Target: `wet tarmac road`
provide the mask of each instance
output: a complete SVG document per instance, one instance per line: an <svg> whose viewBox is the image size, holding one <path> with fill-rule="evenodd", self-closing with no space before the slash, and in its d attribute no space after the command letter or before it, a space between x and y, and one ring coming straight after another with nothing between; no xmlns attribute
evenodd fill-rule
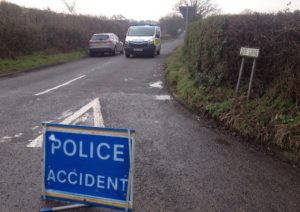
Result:
<svg viewBox="0 0 300 212"><path fill-rule="evenodd" d="M62 204L49 201L45 202L41 200L41 148L27 148L41 132L41 123L46 121L56 123L60 122L96 98L100 99L102 115L106 127L133 128L137 130L136 145L134 187L134 211L300 211L300 177L299 170L268 156L222 131L209 128L209 123L194 116L169 96L167 89L164 84L164 61L173 48L183 41L175 40L162 45L162 55L155 58L135 58L127 59L123 56L87 58L82 60L38 71L21 74L0 80L0 211L37 211L42 207ZM88 114L82 123L88 125L94 122L89 119L92 115ZM88 208L77 211L107 211L102 209Z"/></svg>

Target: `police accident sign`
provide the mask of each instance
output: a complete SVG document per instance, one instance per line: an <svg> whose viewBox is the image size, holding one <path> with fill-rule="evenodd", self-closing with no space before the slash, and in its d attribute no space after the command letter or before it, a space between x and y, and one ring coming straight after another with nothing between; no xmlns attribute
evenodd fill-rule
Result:
<svg viewBox="0 0 300 212"><path fill-rule="evenodd" d="M73 202L77 202L85 204L103 206L121 209L132 209L133 193L133 172L134 140L133 138L134 130L120 129L113 129L65 125L51 124L45 124L44 140L43 147L43 181L42 196L46 199L53 199Z"/></svg>

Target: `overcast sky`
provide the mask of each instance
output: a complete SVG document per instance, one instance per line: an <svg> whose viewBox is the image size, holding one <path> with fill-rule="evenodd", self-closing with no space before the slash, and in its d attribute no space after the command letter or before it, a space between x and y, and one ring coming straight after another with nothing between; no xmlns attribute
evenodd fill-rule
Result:
<svg viewBox="0 0 300 212"><path fill-rule="evenodd" d="M76 0L76 9L77 13L95 15L102 15L111 16L115 14L121 14L130 19L141 20L157 20L161 17L173 11L174 5L178 0ZM222 13L239 13L245 9L249 9L260 12L274 12L285 9L287 4L290 0L212 0L215 3L222 9ZM6 0L26 7L33 7L43 9L49 8L54 11L59 12L64 12L66 9L61 0ZM300 9L300 0L291 0L292 3L290 7L291 10ZM67 0L68 2L72 2L74 0Z"/></svg>

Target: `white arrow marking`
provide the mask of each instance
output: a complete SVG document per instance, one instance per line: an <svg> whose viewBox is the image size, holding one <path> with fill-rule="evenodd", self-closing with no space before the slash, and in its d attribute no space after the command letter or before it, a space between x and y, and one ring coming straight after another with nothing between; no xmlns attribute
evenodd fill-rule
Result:
<svg viewBox="0 0 300 212"><path fill-rule="evenodd" d="M104 122L103 117L101 113L101 107L99 98L97 98L95 99L71 115L61 122L59 123L62 124L70 124L73 122L88 111L88 110L93 109L94 121L94 126L97 127L104 127ZM32 148L40 147L42 146L43 136L44 135L39 135L39 136L27 145L27 147Z"/></svg>

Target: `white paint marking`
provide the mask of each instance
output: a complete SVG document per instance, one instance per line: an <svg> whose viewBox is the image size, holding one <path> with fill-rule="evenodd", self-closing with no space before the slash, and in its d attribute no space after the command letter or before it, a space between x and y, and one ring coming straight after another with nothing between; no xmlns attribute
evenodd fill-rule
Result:
<svg viewBox="0 0 300 212"><path fill-rule="evenodd" d="M2 139L0 141L0 143L2 143L6 142L11 141L12 137L6 136L2 137Z"/></svg>
<svg viewBox="0 0 300 212"><path fill-rule="evenodd" d="M171 100L172 99L171 96L167 95L156 95L155 98L157 100Z"/></svg>
<svg viewBox="0 0 300 212"><path fill-rule="evenodd" d="M162 89L164 87L162 86L163 82L162 81L158 81L156 82L148 84L150 85L150 87Z"/></svg>
<svg viewBox="0 0 300 212"><path fill-rule="evenodd" d="M32 148L38 147L41 147L43 138L43 135L40 135L31 142L26 146Z"/></svg>
<svg viewBox="0 0 300 212"><path fill-rule="evenodd" d="M39 128L39 126L35 126L31 128L31 130L35 130Z"/></svg>
<svg viewBox="0 0 300 212"><path fill-rule="evenodd" d="M71 109L68 110L63 112L60 117L56 118L59 120L63 119L71 115L72 114Z"/></svg>
<svg viewBox="0 0 300 212"><path fill-rule="evenodd" d="M77 119L88 111L88 110L93 109L94 119L94 126L97 127L104 127L104 123L102 114L101 113L101 107L100 103L99 98L97 98L95 99L77 111L72 115L68 117L59 124L69 124L74 123ZM33 148L40 147L42 146L43 136L44 135L39 135L39 136L27 145L27 147Z"/></svg>
<svg viewBox="0 0 300 212"><path fill-rule="evenodd" d="M22 136L23 134L24 133L20 133L15 135L14 134L14 138L18 138Z"/></svg>
<svg viewBox="0 0 300 212"><path fill-rule="evenodd" d="M35 94L35 96L40 96L52 91L64 86L65 86L73 82L82 78L86 77L86 75L81 75L83 76L78 77L67 82L57 86L44 91L39 93Z"/></svg>
<svg viewBox="0 0 300 212"><path fill-rule="evenodd" d="M62 120L61 124L70 124L81 116L88 111L88 110L93 109L94 113L94 126L99 127L103 127L104 125L103 116L102 118L101 109L99 98L97 98L95 99L86 105L81 108L81 109L77 111L72 115L67 118L63 121Z"/></svg>
<svg viewBox="0 0 300 212"><path fill-rule="evenodd" d="M89 114L85 113L87 114L85 114L77 119L77 120L72 123L75 125L76 125L81 122L86 122L84 121L88 120L89 116Z"/></svg>

